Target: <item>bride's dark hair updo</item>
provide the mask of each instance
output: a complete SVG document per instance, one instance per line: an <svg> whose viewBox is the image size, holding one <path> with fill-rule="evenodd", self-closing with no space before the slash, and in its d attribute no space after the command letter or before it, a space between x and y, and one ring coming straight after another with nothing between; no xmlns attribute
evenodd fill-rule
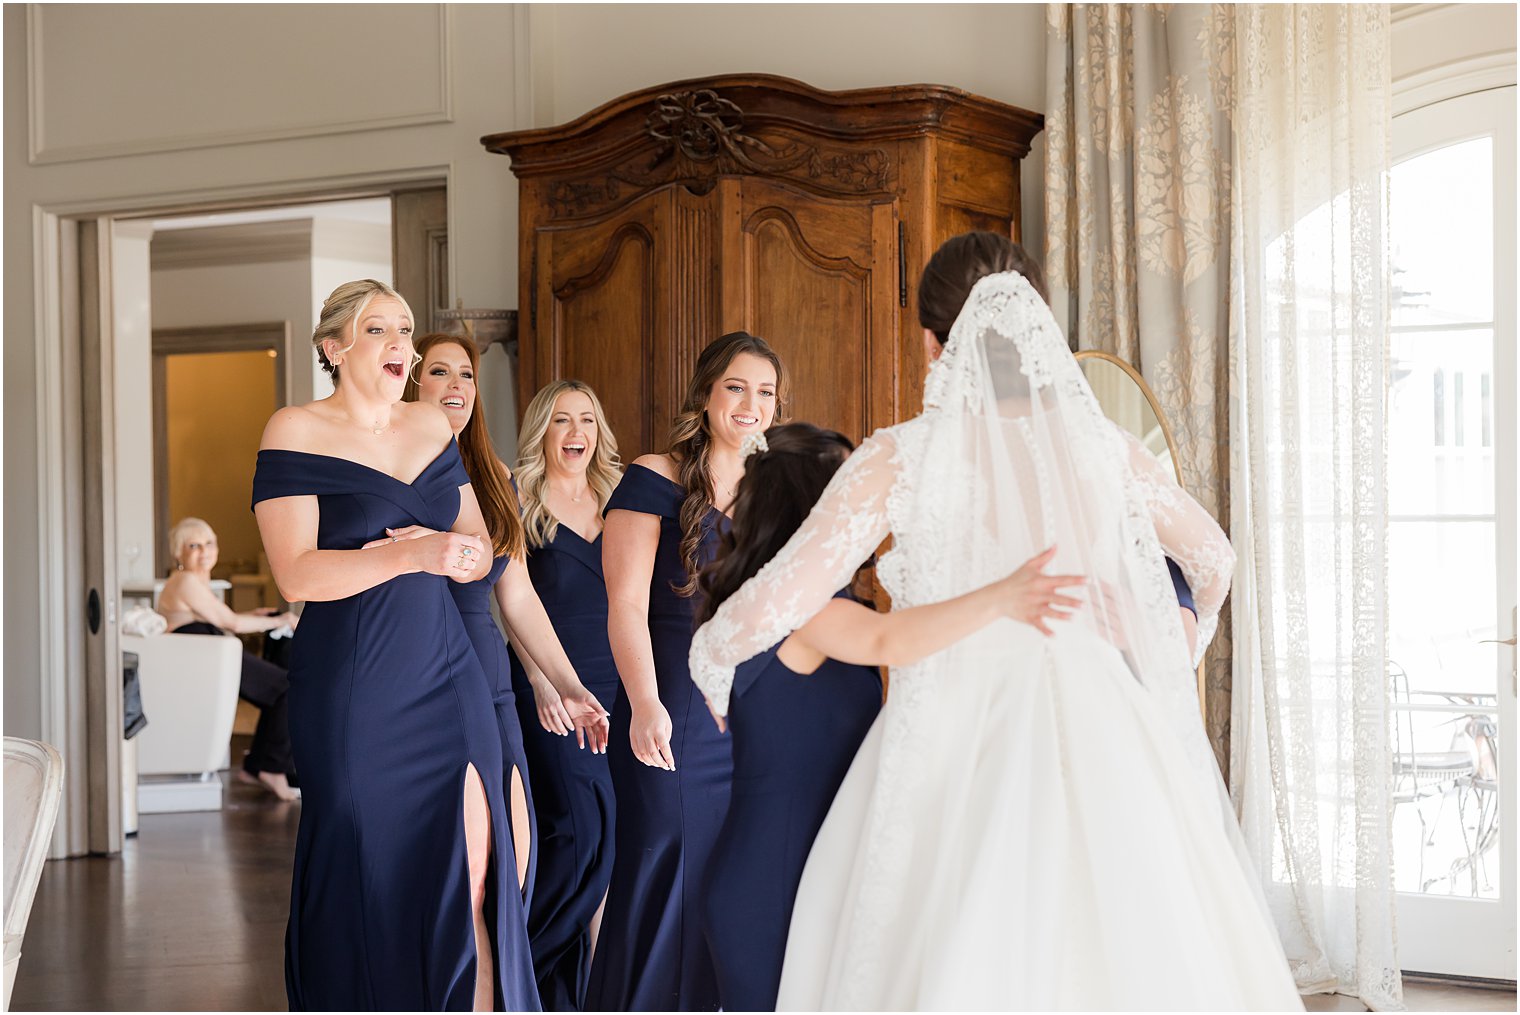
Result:
<svg viewBox="0 0 1520 1015"><path fill-rule="evenodd" d="M931 331L942 345L948 341L950 330L976 283L986 275L1014 271L1024 276L1048 304L1049 297L1043 271L1038 261L1008 237L985 231L974 231L955 236L940 246L927 263L919 281L917 293L918 313L921 326Z"/></svg>

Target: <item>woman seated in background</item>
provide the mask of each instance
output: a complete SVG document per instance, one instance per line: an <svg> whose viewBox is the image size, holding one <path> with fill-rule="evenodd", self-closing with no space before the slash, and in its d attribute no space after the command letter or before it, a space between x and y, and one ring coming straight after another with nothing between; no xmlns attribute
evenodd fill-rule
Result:
<svg viewBox="0 0 1520 1015"><path fill-rule="evenodd" d="M190 516L177 523L170 532L170 546L177 565L159 596L157 610L166 618L171 633L184 634L239 635L296 626L298 619L295 614L264 609L240 613L229 608L211 587L211 571L217 562L218 548L215 533L205 521ZM287 711L288 675L286 669L243 651L239 696L261 710L251 747L238 774L241 780L264 786L284 801L299 799L301 793L290 785L289 777L294 774Z"/></svg>

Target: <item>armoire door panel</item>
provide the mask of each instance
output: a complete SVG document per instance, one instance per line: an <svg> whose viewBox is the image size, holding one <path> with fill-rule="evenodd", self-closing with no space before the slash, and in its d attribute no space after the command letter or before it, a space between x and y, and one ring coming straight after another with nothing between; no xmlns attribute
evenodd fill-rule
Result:
<svg viewBox="0 0 1520 1015"><path fill-rule="evenodd" d="M573 227L541 230L537 243L538 313L542 337L537 346L537 377L542 384L554 379L575 378L590 384L601 399L625 461L652 449L668 423L669 381L673 356L668 325L667 240L672 203L670 192L655 193L611 220Z"/></svg>
<svg viewBox="0 0 1520 1015"><path fill-rule="evenodd" d="M770 341L785 361L791 382L791 417L836 429L857 440L872 430L878 411L873 405L873 377L879 370L892 377L890 333L886 337L887 359L879 359L877 328L892 328L896 283L893 250L878 250L877 220L883 213L891 217L890 203L818 197L762 180L747 179L742 182L742 213L736 263L725 263L724 274L737 271L742 295L742 327Z"/></svg>

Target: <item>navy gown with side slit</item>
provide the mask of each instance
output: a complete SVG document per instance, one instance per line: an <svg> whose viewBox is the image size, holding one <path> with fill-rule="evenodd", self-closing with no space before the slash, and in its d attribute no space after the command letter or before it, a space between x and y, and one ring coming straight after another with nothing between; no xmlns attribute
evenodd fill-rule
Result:
<svg viewBox="0 0 1520 1015"><path fill-rule="evenodd" d="M716 975L703 931L700 895L705 869L727 809L732 768L729 738L719 733L700 692L690 678L687 658L692 636L695 602L674 591L687 577L678 552L681 539L679 512L686 493L681 485L639 465L630 465L605 510L628 510L660 517L660 533L649 594L648 620L659 698L671 717L674 772L643 765L633 754L629 738L631 712L625 691L620 685L613 708L608 756L617 803L614 867L586 998L587 1010L716 1010L719 1005ZM725 517L710 507L703 520L702 564L713 559Z"/></svg>
<svg viewBox="0 0 1520 1015"><path fill-rule="evenodd" d="M529 762L525 750L511 675L510 653L492 612L493 589L508 567L509 557L496 557L488 574L474 582L449 584L467 633L490 686L503 755L502 785L510 800L512 770L517 770L522 783L529 824L529 843L513 843L514 849L527 849L528 863L523 888L524 900L530 900L535 884L539 835L534 814Z"/></svg>
<svg viewBox="0 0 1520 1015"><path fill-rule="evenodd" d="M793 906L809 851L860 745L882 706L882 684L878 668L826 660L811 674L796 673L778 659L778 645L736 668L727 719L733 754L733 780L729 809L708 868L703 914L724 1011L774 1011Z"/></svg>
<svg viewBox="0 0 1520 1015"><path fill-rule="evenodd" d="M286 940L286 981L290 1010L470 1010L474 1001L476 954L463 807L465 772L473 765L484 787L492 825L486 914L494 948L497 1004L509 1009L538 1009L502 788L502 747L488 685L444 575L406 574L344 599L307 603L291 649L289 726L303 791ZM252 501L315 495L319 508L318 549L357 550L390 529L415 524L443 531L454 525L468 475L452 442L411 483L342 458L285 450L260 451Z"/></svg>
<svg viewBox="0 0 1520 1015"><path fill-rule="evenodd" d="M512 654L512 674L517 708L531 775L539 844L535 888L528 907L528 932L541 1001L546 1011L578 1011L584 1007L591 957L590 924L607 891L613 864L614 793L607 755L580 748L576 735L558 735L544 730L539 720L535 695L519 660ZM610 708L615 699L618 681L607 632L608 603L601 558L601 536L590 542L561 522L551 542L529 550L525 563L536 591L578 677L599 702Z"/></svg>

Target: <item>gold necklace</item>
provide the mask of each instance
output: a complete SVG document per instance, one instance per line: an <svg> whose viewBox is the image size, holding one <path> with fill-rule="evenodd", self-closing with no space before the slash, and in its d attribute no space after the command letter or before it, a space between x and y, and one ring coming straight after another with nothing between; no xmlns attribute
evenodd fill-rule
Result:
<svg viewBox="0 0 1520 1015"><path fill-rule="evenodd" d="M562 496L566 496L574 503L578 504L582 501L582 496L589 491L589 487L580 496L572 494L562 490L557 489L551 486L550 489Z"/></svg>
<svg viewBox="0 0 1520 1015"><path fill-rule="evenodd" d="M373 434L377 436L382 436L391 428L388 423L384 423L378 419L374 420L372 424L368 424L360 422L345 412L344 415L347 420L353 424L369 430Z"/></svg>

